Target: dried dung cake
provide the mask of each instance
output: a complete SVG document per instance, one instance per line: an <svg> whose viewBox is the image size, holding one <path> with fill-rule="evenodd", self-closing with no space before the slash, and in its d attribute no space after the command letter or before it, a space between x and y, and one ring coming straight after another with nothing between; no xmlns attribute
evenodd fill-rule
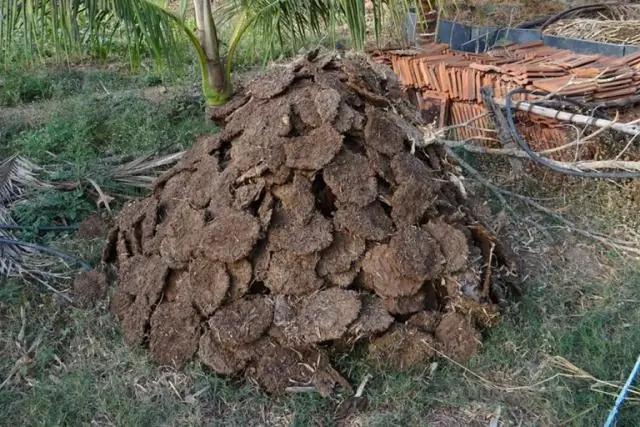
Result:
<svg viewBox="0 0 640 427"><path fill-rule="evenodd" d="M398 91L396 81L377 71L363 58L338 59L325 55L314 60L302 59L287 68L271 70L249 85L246 94L211 115L225 127L219 134L199 138L180 163L158 180L152 196L126 205L111 233L103 255L106 262L118 262L118 282L112 308L121 323L128 344L148 346L150 357L158 363L180 366L194 356L218 374L246 376L270 393L282 393L289 387L314 385L325 396L337 385L350 385L332 366L328 355L352 350L355 345L368 345L370 358L386 366L402 368L425 364L440 351L464 362L479 348L479 328L493 323L499 309L492 297L513 271L493 238L475 219L463 196L448 178L450 172L432 167L447 162L429 161L420 151L410 154L411 142L419 133L411 117L402 117L395 111L412 111L404 101L390 97Z"/></svg>
<svg viewBox="0 0 640 427"><path fill-rule="evenodd" d="M102 299L108 288L108 283L106 275L104 272L95 269L79 273L75 278L73 282L73 287L74 301L76 305L82 308L90 308L94 306L96 302Z"/></svg>

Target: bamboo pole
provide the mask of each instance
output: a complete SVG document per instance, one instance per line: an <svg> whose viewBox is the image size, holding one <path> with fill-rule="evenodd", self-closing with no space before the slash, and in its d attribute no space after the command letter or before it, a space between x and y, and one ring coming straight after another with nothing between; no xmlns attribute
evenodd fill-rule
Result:
<svg viewBox="0 0 640 427"><path fill-rule="evenodd" d="M619 123L614 121L596 118L589 116L559 111L550 108L539 106L526 102L513 102L513 105L518 110L532 113L541 116L582 125L589 125L601 128L609 128L624 133L635 136L640 134L640 125L624 123ZM494 102L502 107L506 106L505 100L501 99L495 99Z"/></svg>

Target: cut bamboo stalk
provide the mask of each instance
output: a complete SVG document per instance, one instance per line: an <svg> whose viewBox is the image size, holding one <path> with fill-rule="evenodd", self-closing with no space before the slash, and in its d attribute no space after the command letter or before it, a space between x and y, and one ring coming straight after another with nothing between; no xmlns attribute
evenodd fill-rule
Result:
<svg viewBox="0 0 640 427"><path fill-rule="evenodd" d="M589 116L560 111L545 107L535 105L525 102L514 102L512 105L518 110L527 112L541 116L576 124L593 126L601 128L609 128L627 134L634 136L640 134L640 125L621 123L609 120L599 119ZM506 106L504 99L495 99L494 102L502 107Z"/></svg>

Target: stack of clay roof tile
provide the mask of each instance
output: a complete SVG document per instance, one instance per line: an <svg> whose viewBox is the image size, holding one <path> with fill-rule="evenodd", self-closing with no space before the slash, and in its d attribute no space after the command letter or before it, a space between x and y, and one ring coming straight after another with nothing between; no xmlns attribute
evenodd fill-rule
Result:
<svg viewBox="0 0 640 427"><path fill-rule="evenodd" d="M480 87L493 85L496 96L500 97L513 88L520 87L545 90L568 96L576 96L588 101L619 98L633 94L640 90L640 52L619 58L580 54L543 45L541 41L518 45L514 44L501 47L484 54L474 54L452 51L445 44L427 44L419 51L392 51L390 57L392 65L404 85L446 93L451 100L480 101Z"/></svg>
<svg viewBox="0 0 640 427"><path fill-rule="evenodd" d="M448 118L443 114L440 125L457 125L465 123L482 113L480 89L485 86L492 87L497 98L502 98L510 91L517 88L540 89L578 99L584 102L593 102L623 98L633 95L640 91L640 53L617 58L578 53L546 46L540 41L523 44L508 44L482 54L475 54L450 50L446 44L425 44L416 50L387 52L386 59L379 55L377 60L390 62L403 85L416 90L426 99L441 99L450 104ZM539 144L538 149L550 148L565 143L568 131L566 127L554 121L528 115L535 125L523 130L524 136ZM468 126L460 127L455 130L457 138L488 137L486 129L492 126L486 117ZM513 99L527 99L527 94Z"/></svg>

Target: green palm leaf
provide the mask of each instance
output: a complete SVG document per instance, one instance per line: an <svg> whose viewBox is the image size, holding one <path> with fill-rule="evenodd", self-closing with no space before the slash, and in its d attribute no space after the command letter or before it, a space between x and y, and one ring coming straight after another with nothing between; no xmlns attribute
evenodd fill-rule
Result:
<svg viewBox="0 0 640 427"><path fill-rule="evenodd" d="M150 55L156 59L171 63L181 59L180 54L183 50L185 39L183 33L186 29L180 19L150 0L1 0L0 5L0 43L3 47L1 59L3 63L32 60L35 58L64 57L84 51L109 50L119 43L123 43L132 60L137 61L144 55Z"/></svg>
<svg viewBox="0 0 640 427"><path fill-rule="evenodd" d="M230 78L232 61L240 40L247 31L259 36L260 42L266 45L269 59L276 46L292 54L312 36L322 40L328 35L335 41L337 27L346 22L355 49L364 50L367 32L367 13L364 0L226 0L212 17L210 0L193 0L199 31L197 36L186 23L188 0L182 0L176 16L159 4L160 0L0 0L0 62L6 64L35 59L60 58L90 52L106 55L120 47L125 47L134 66L145 56L154 57L158 63L173 65L182 60L183 44L188 41L194 48L200 62L203 81L203 92L209 104L224 103L231 94ZM398 10L403 15L409 5L418 5L417 0L373 0L374 32L378 40L385 9L396 17L395 26L402 25L397 23ZM226 68L222 68L222 63L217 28L218 23L230 23L234 30L228 43Z"/></svg>
<svg viewBox="0 0 640 427"><path fill-rule="evenodd" d="M320 38L331 37L331 43L335 42L337 28L345 23L348 28L353 46L357 50L364 50L367 36L367 13L364 0L228 0L217 9L216 16L221 24L235 23L238 16L246 16L250 21L247 31L255 35L266 48L276 45L287 51L296 51L300 43L312 37ZM401 32L405 13L412 6L421 9L421 2L416 0L375 0L371 2L372 8L373 32L377 42L380 36L385 16L389 18L389 24L395 27Z"/></svg>

